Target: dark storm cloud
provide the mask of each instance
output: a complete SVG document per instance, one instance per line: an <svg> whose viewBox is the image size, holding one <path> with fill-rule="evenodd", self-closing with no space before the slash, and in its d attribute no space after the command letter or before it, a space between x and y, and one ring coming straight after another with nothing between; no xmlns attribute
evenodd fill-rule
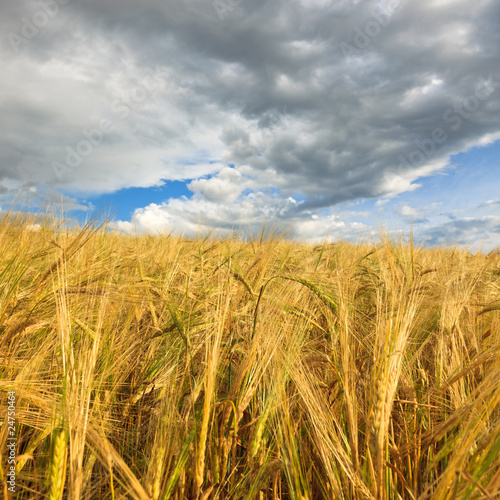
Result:
<svg viewBox="0 0 500 500"><path fill-rule="evenodd" d="M304 203L289 206L290 215L361 198L383 197L414 189L417 178L446 167L449 155L500 137L500 3L493 0L466 0L318 1L210 0L170 1L94 0L48 1L47 22L30 38L24 36L42 8L40 3L5 0L0 23L7 76L0 85L3 97L0 102L0 176L21 181L30 178L41 184L101 193L132 185L156 185L164 179L194 179L210 172L210 162L231 163L255 181L251 189L278 188L283 196L305 195ZM97 130L90 155L58 177L53 168L54 161L64 165L70 148L73 152L87 138L83 131ZM115 128L97 141L102 119L110 120ZM195 170L184 165L192 158L206 165ZM156 78L156 87L143 91L149 74Z"/></svg>

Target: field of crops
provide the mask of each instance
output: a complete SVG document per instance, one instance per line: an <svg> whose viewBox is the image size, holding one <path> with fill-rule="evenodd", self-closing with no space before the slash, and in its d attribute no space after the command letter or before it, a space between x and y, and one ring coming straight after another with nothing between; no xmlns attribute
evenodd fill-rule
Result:
<svg viewBox="0 0 500 500"><path fill-rule="evenodd" d="M500 498L500 253L474 254L459 248L426 249L382 236L379 244L304 244L269 235L251 240L207 237L190 240L173 236L123 236L91 224L77 230L62 230L54 220L23 216L4 218L0 226L0 365L2 402L0 440L1 488L4 498L161 499L483 499ZM7 393L15 393L15 493L9 493Z"/></svg>

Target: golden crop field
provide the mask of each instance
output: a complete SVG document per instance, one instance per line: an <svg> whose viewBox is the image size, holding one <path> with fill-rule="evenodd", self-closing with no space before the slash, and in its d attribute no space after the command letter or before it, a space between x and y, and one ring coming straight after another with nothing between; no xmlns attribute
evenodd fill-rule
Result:
<svg viewBox="0 0 500 500"><path fill-rule="evenodd" d="M123 236L91 223L81 229L63 230L56 219L22 215L3 218L0 228L0 360L2 399L0 441L2 494L4 498L139 499L500 499L500 253L471 253L461 248L425 248L402 243L386 235L376 244L303 244L270 235L252 240L208 237L190 240L172 236ZM15 394L15 494L9 492L7 393Z"/></svg>

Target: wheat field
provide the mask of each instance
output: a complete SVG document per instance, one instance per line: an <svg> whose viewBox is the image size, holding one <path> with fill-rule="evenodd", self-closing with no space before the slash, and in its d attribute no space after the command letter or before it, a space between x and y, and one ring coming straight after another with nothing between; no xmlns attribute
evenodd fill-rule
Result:
<svg viewBox="0 0 500 500"><path fill-rule="evenodd" d="M9 493L7 479L7 430L5 411L0 412L0 475L3 498L138 499L500 499L500 257L498 251L473 254L462 248L425 248L382 235L379 243L304 244L270 234L250 239L206 237L187 239L169 235L125 237L93 221L81 228L67 229L57 218L13 213L0 222L0 366L3 409L10 390L16 393L16 494Z"/></svg>

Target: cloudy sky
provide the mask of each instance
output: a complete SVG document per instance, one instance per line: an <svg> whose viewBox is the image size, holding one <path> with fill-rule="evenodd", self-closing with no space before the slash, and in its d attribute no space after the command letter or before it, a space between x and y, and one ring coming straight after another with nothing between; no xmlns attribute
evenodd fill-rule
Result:
<svg viewBox="0 0 500 500"><path fill-rule="evenodd" d="M219 0L0 0L1 65L0 92L0 195L4 203L24 185L36 204L61 204L79 219L104 204L115 207L115 227L123 231L171 231L191 235L208 227L223 235L234 229L255 232L266 221L299 238L311 240L367 238L379 233L379 226L407 231L412 223L416 239L430 245L456 243L490 250L500 244L500 1L494 0Z"/></svg>

